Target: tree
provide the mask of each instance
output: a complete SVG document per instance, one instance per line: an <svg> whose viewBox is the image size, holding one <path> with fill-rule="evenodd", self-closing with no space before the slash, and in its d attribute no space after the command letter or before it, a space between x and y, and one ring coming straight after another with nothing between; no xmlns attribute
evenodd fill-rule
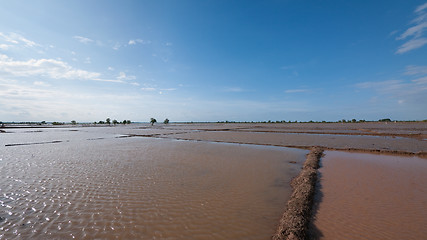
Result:
<svg viewBox="0 0 427 240"><path fill-rule="evenodd" d="M350 120L353 122L351 123L356 123L358 121L355 119Z"/></svg>
<svg viewBox="0 0 427 240"><path fill-rule="evenodd" d="M109 119L108 117L106 120L106 123L110 125L111 121L110 117Z"/></svg>
<svg viewBox="0 0 427 240"><path fill-rule="evenodd" d="M126 120L122 120L124 121L121 123L125 125L127 122Z"/></svg>
<svg viewBox="0 0 427 240"><path fill-rule="evenodd" d="M164 120L164 124L168 124L169 123L169 119L167 118Z"/></svg>
<svg viewBox="0 0 427 240"><path fill-rule="evenodd" d="M115 119L113 121L114 126L115 125L119 122Z"/></svg>
<svg viewBox="0 0 427 240"><path fill-rule="evenodd" d="M131 124L131 121L130 120L126 120L127 124Z"/></svg>
<svg viewBox="0 0 427 240"><path fill-rule="evenodd" d="M157 121L155 118L152 118L151 117L150 122L153 127L154 123L158 122Z"/></svg>
<svg viewBox="0 0 427 240"><path fill-rule="evenodd" d="M72 120L71 123L72 125L76 125L78 123L74 120Z"/></svg>

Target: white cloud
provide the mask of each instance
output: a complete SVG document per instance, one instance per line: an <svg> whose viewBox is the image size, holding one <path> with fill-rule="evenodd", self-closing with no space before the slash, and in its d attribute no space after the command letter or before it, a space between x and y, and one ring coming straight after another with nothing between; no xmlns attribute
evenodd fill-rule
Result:
<svg viewBox="0 0 427 240"><path fill-rule="evenodd" d="M0 41L3 41L9 44L4 44L4 43L0 45L1 46L0 49L2 49L4 50L13 46L14 45L20 45L26 47L32 47L41 46L33 41L27 39L21 35L13 32L8 34L3 34L5 33L0 32Z"/></svg>
<svg viewBox="0 0 427 240"><path fill-rule="evenodd" d="M109 79L101 78L101 73L88 71L74 68L67 63L59 60L51 59L31 59L27 61L16 61L4 54L0 54L0 73L4 73L19 77L32 77L37 76L46 77L54 79L67 79L86 80L102 82L119 83L129 83L125 80L133 80L137 78L134 76L128 76L122 71L116 79Z"/></svg>
<svg viewBox="0 0 427 240"><path fill-rule="evenodd" d="M14 76L28 77L29 76L42 76L49 77L55 79L76 79L95 80L100 77L100 73L86 71L80 69L76 69L72 67L65 62L53 59L31 59L27 61L16 61L4 54L0 54L0 72L8 73Z"/></svg>
<svg viewBox="0 0 427 240"><path fill-rule="evenodd" d="M364 82L356 84L356 87L361 88L368 89L370 88L375 89L381 92L388 92L395 91L403 87L404 86L404 82L401 80L385 80L387 81L373 82L375 81L369 82Z"/></svg>
<svg viewBox="0 0 427 240"><path fill-rule="evenodd" d="M168 46L172 46L173 44L170 42L168 42L164 45Z"/></svg>
<svg viewBox="0 0 427 240"><path fill-rule="evenodd" d="M115 69L113 67L109 66L108 69L109 71L113 71Z"/></svg>
<svg viewBox="0 0 427 240"><path fill-rule="evenodd" d="M79 36L74 36L73 38L78 40L80 42L86 44L93 42L95 41L93 40L85 37Z"/></svg>
<svg viewBox="0 0 427 240"><path fill-rule="evenodd" d="M149 44L152 42L148 40L138 39L131 39L130 41L129 39L128 45L136 45L137 43L142 44Z"/></svg>
<svg viewBox="0 0 427 240"><path fill-rule="evenodd" d="M414 13L418 16L410 22L415 25L409 28L399 36L395 40L403 40L411 38L397 48L396 54L402 54L412 50L420 48L427 44L427 39L423 36L427 29L427 11L426 13L427 6L427 2L417 7Z"/></svg>
<svg viewBox="0 0 427 240"><path fill-rule="evenodd" d="M51 86L51 85L45 82L41 81L36 81L32 83L36 86L48 87Z"/></svg>
<svg viewBox="0 0 427 240"><path fill-rule="evenodd" d="M150 87L143 87L145 88L141 88L141 90L146 91L156 91L156 88Z"/></svg>
<svg viewBox="0 0 427 240"><path fill-rule="evenodd" d="M396 52L398 54L402 54L412 50L415 49L419 48L427 44L427 38L416 38L418 39L413 39L407 42L400 46Z"/></svg>
<svg viewBox="0 0 427 240"><path fill-rule="evenodd" d="M137 120L134 114L129 117L129 113L140 106L139 102L147 102L148 106L157 104L150 96L132 95L110 92L100 93L96 92L86 93L83 88L78 90L55 88L50 89L42 88L38 85L28 85L22 82L16 82L0 78L0 118L4 121L39 121L43 120L52 121L69 121L73 119L80 121L91 121L104 119L107 112L111 118L124 117ZM104 102L109 102L108 107Z"/></svg>
<svg viewBox="0 0 427 240"><path fill-rule="evenodd" d="M3 50L7 50L12 46L10 45L4 44L0 44L0 49Z"/></svg>
<svg viewBox="0 0 427 240"><path fill-rule="evenodd" d="M427 9L427 2L421 5L416 8L415 12L420 12L426 9Z"/></svg>
<svg viewBox="0 0 427 240"><path fill-rule="evenodd" d="M427 27L427 22L423 22L419 24L412 27L408 29L396 39L401 40L406 38L410 36L414 36L417 37L421 36L421 35Z"/></svg>
<svg viewBox="0 0 427 240"><path fill-rule="evenodd" d="M136 78L136 76L130 75L132 76L127 76L125 72L120 72L118 77L116 78L119 80L125 81L126 80L135 80Z"/></svg>
<svg viewBox="0 0 427 240"><path fill-rule="evenodd" d="M91 58L89 57L87 57L84 62L84 63L91 64Z"/></svg>
<svg viewBox="0 0 427 240"><path fill-rule="evenodd" d="M425 107L425 102L427 102L427 66L408 66L403 74L409 78L405 80L401 79L381 81L377 82L376 81L366 82L356 84L356 87L360 89L369 89L373 90L379 94L376 99L384 99L384 97L398 101L402 104L406 103L411 104L411 107L418 106Z"/></svg>

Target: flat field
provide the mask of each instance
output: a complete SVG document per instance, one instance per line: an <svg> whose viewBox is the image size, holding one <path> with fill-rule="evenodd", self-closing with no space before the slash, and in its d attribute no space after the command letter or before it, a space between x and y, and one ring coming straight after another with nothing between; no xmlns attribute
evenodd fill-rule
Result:
<svg viewBox="0 0 427 240"><path fill-rule="evenodd" d="M218 123L157 125L139 124L108 126L10 127L2 128L0 135L0 173L3 177L0 183L0 239L38 238L85 239L101 238L188 239L268 239L273 235L292 192L290 182L299 172L311 146L318 146L326 150L318 185L312 237L334 240L337 236L327 234L344 228L323 221L341 222L339 217L334 218L323 213L332 211L327 206L334 206L337 213L353 203L336 203L336 196L348 196L353 188L360 190L360 198L369 190L369 181L352 181L342 176L352 176L351 169L365 172L376 172L378 176L392 176L386 165L387 161L375 161L377 155L384 159L397 159L416 177L415 181L409 174L396 176L404 180L392 192L400 192L400 188L415 189L414 200L426 203L426 192L416 190L420 187L412 182L425 183L426 177L420 173L425 171L427 140L427 123L326 123L222 124ZM384 211L406 208L406 212L423 214L409 216L404 220L413 225L427 221L425 212L417 204L399 205L388 203ZM370 164L356 158L350 162L364 167L336 167L345 162L328 158L337 154L366 154L378 167L371 171ZM364 229L365 218L355 217L352 221L359 231L366 231L370 238L375 239L369 229ZM345 182L346 187L334 188L335 196L327 191L338 182ZM394 224L399 224L397 215L381 216ZM370 200L362 203L368 209L377 208L368 204L376 202ZM387 199L388 189L377 199ZM416 227L410 231L420 234L426 234ZM343 233L339 236L352 237L354 233ZM386 233L378 233L379 239L385 239ZM332 169L342 175L334 175L328 170ZM368 175L359 174L362 179L370 179ZM352 195L351 199L357 203L361 202ZM397 172L404 167L393 167ZM352 215L362 212L355 210Z"/></svg>

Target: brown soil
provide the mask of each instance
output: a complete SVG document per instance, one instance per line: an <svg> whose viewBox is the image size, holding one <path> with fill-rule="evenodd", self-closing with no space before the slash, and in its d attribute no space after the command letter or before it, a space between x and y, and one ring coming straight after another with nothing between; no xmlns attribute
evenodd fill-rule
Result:
<svg viewBox="0 0 427 240"><path fill-rule="evenodd" d="M307 156L307 157L302 170L298 176L292 180L291 184L293 188L293 192L289 201L288 201L286 210L282 217L276 234L271 239L278 240L286 239L289 240L305 239L307 238L306 233L311 216L311 213L313 202L315 186L317 179L317 170L319 167L319 161L323 152L322 148L314 147Z"/></svg>
<svg viewBox="0 0 427 240"><path fill-rule="evenodd" d="M337 150L357 152L366 152L392 154L416 155L422 157L427 157L427 122L417 122L415 123L326 123L312 123L246 124L173 124L165 126L159 126L145 130L141 130L139 136L167 138L186 140L238 143L287 147L305 149L309 149L313 146L319 146L328 150Z"/></svg>

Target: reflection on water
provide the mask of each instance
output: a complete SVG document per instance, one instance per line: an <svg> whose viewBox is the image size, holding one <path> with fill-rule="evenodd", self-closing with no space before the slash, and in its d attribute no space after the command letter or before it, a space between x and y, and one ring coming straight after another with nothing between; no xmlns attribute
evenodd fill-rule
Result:
<svg viewBox="0 0 427 240"><path fill-rule="evenodd" d="M0 239L58 238L63 239L130 239L134 238L153 239L269 239L274 232L290 192L289 180L297 174L307 151L281 148L180 141L146 138L115 138L121 134L112 130L104 131L99 129L83 131L49 131L29 133L12 133L3 139L0 154ZM63 141L55 144L4 146L11 143L46 142ZM290 159L299 164L289 164Z"/></svg>
<svg viewBox="0 0 427 240"><path fill-rule="evenodd" d="M322 163L320 185L320 190L317 197L321 199L314 221L315 230L319 239L425 239L427 232L425 225L427 221L427 194L426 190L427 180L426 174L427 170L427 160L415 157L397 156L326 151Z"/></svg>

